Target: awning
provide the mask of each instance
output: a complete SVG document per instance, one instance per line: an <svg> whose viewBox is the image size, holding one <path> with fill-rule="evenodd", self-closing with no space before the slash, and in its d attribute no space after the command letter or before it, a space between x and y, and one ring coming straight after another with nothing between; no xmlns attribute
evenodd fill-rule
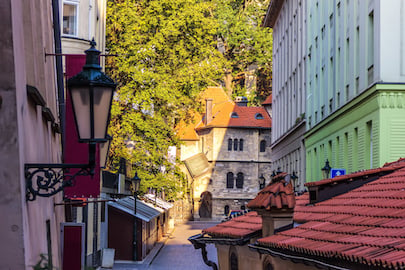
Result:
<svg viewBox="0 0 405 270"><path fill-rule="evenodd" d="M108 205L120 210L144 221L149 222L153 219L161 215L161 213L158 208L145 203L141 200L137 200L136 207L136 216L134 213L134 203L135 205L134 197L130 196L132 197L126 197L118 200L114 202L108 202Z"/></svg>
<svg viewBox="0 0 405 270"><path fill-rule="evenodd" d="M168 210L173 207L173 204L165 201L159 198L156 198L154 194L145 194L143 197L147 199L148 201L152 203L156 203L157 206L165 210Z"/></svg>

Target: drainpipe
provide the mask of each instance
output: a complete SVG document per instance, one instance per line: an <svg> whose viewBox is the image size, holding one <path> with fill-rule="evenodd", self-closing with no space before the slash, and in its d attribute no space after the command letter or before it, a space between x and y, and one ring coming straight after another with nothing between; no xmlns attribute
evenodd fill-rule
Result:
<svg viewBox="0 0 405 270"><path fill-rule="evenodd" d="M58 98L59 116L61 132L62 157L63 159L65 136L65 106L64 89L63 70L62 55L61 36L60 25L59 4L59 0L52 0L52 7L54 31L55 55L56 62L57 80Z"/></svg>

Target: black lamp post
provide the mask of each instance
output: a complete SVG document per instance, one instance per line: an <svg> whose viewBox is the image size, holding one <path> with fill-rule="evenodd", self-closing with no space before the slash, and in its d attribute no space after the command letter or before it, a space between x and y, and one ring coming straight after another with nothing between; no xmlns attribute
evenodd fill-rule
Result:
<svg viewBox="0 0 405 270"><path fill-rule="evenodd" d="M259 188L262 189L265 187L265 179L263 175L263 173L258 179L259 184Z"/></svg>
<svg viewBox="0 0 405 270"><path fill-rule="evenodd" d="M100 143L100 163L102 168L106 168L108 161L108 156L110 149L112 138L110 135L107 135L106 138L106 142Z"/></svg>
<svg viewBox="0 0 405 270"><path fill-rule="evenodd" d="M326 159L325 166L320 170L322 170L324 179L325 179L329 178L329 174L331 170L331 167L330 167L328 159Z"/></svg>
<svg viewBox="0 0 405 270"><path fill-rule="evenodd" d="M138 177L137 172L136 172L134 176L131 180L131 190L133 194L134 200L134 238L133 244L134 246L133 255L135 262L137 259L137 222L136 218L137 210L137 199L138 191L140 187L141 179Z"/></svg>
<svg viewBox="0 0 405 270"><path fill-rule="evenodd" d="M44 197L49 197L54 195L61 191L67 186L73 186L76 176L81 175L94 175L96 143L106 142L106 133L108 125L113 94L116 87L115 82L103 73L99 64L99 59L100 51L95 49L95 44L94 40L90 43L91 48L85 51L86 55L86 61L82 71L68 80L68 88L71 95L76 125L80 142L89 144L89 160L87 164L25 164L26 192L26 199L31 201L35 200L37 196ZM71 172L69 171L72 169L78 169Z"/></svg>

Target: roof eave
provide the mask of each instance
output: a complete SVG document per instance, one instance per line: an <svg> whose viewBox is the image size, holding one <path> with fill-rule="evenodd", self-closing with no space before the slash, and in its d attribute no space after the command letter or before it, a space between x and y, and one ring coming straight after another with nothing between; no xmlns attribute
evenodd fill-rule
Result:
<svg viewBox="0 0 405 270"><path fill-rule="evenodd" d="M269 5L263 24L263 26L273 28L281 10L281 8L284 2L284 0L272 0Z"/></svg>

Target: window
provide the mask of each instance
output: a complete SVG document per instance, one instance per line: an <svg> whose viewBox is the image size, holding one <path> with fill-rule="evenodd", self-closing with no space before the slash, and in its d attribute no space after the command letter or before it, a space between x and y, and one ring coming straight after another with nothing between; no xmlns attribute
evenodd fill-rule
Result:
<svg viewBox="0 0 405 270"><path fill-rule="evenodd" d="M77 3L71 2L65 2L63 5L63 34L68 35L75 36L79 35L77 34L78 22L78 7Z"/></svg>
<svg viewBox="0 0 405 270"><path fill-rule="evenodd" d="M256 113L255 118L255 119L259 120L264 119L263 115L261 113Z"/></svg>
<svg viewBox="0 0 405 270"><path fill-rule="evenodd" d="M243 188L244 177L243 173L239 172L237 175L236 182L236 188Z"/></svg>
<svg viewBox="0 0 405 270"><path fill-rule="evenodd" d="M239 118L238 114L236 112L232 112L231 117L232 118Z"/></svg>
<svg viewBox="0 0 405 270"><path fill-rule="evenodd" d="M234 151L237 151L238 149L238 139L234 139Z"/></svg>
<svg viewBox="0 0 405 270"><path fill-rule="evenodd" d="M266 148L266 141L265 140L261 140L260 143L260 152L265 152Z"/></svg>
<svg viewBox="0 0 405 270"><path fill-rule="evenodd" d="M270 262L266 262L265 267L264 265L264 270L274 270L274 269L271 263Z"/></svg>
<svg viewBox="0 0 405 270"><path fill-rule="evenodd" d="M233 188L234 184L234 176L232 172L228 172L227 174L227 178L226 187L229 188Z"/></svg>
<svg viewBox="0 0 405 270"><path fill-rule="evenodd" d="M226 217L229 213L230 209L229 205L226 205L224 208L224 214Z"/></svg>
<svg viewBox="0 0 405 270"><path fill-rule="evenodd" d="M243 145L244 141L245 140L241 139L239 141L239 151L243 151Z"/></svg>
<svg viewBox="0 0 405 270"><path fill-rule="evenodd" d="M230 259L230 270L238 270L238 258L236 254L236 252L231 252Z"/></svg>
<svg viewBox="0 0 405 270"><path fill-rule="evenodd" d="M232 144L233 140L230 138L228 140L228 151L232 151Z"/></svg>

